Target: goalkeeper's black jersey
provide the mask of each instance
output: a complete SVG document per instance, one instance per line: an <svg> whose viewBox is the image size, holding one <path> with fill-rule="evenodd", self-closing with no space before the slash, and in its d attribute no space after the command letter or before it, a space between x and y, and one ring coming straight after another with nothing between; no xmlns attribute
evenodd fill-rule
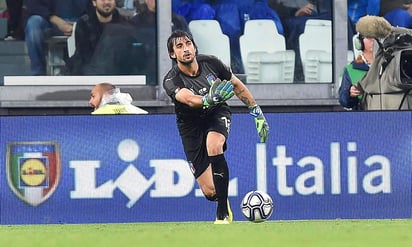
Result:
<svg viewBox="0 0 412 247"><path fill-rule="evenodd" d="M196 95L206 95L209 91L211 83L215 81L217 77L222 80L230 80L232 75L231 69L214 56L204 55L197 55L196 59L199 65L199 72L197 76L189 76L182 73L176 65L165 75L163 82L163 86L166 92L172 100L175 106L175 110L178 120L197 118L208 115L209 112L213 112L220 107L228 107L226 103L219 104L219 105L207 108L206 107L200 108L193 108L179 102L175 98L176 93L182 88L187 88L192 91Z"/></svg>

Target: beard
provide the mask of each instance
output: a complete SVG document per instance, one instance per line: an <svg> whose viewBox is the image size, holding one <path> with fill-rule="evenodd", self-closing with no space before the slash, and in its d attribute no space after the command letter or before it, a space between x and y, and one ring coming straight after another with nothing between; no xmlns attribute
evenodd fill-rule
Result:
<svg viewBox="0 0 412 247"><path fill-rule="evenodd" d="M114 11L114 9L112 9L109 11L105 11L104 9L96 8L97 13L103 17L106 18L112 15Z"/></svg>
<svg viewBox="0 0 412 247"><path fill-rule="evenodd" d="M187 66L193 63L193 62L195 58L195 56L192 56L190 59L186 60L183 58L186 57L186 55L189 55L189 54L185 54L184 56L181 60L179 60L180 63L186 66ZM190 56L191 55L192 55L191 53Z"/></svg>
<svg viewBox="0 0 412 247"><path fill-rule="evenodd" d="M180 63L186 66L192 64L194 60L194 57L189 60L184 61L180 61Z"/></svg>

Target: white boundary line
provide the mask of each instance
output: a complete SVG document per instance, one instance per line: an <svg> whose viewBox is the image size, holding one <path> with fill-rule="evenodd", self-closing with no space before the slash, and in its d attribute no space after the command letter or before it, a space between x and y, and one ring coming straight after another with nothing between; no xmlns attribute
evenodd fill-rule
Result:
<svg viewBox="0 0 412 247"><path fill-rule="evenodd" d="M19 86L48 85L58 86L75 85L95 85L99 83L106 82L116 85L146 85L146 75L118 75L116 76L4 76L4 86Z"/></svg>

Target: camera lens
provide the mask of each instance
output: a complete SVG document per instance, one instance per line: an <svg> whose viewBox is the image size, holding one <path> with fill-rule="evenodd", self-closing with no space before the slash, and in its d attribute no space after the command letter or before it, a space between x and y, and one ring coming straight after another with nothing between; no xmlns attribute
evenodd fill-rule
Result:
<svg viewBox="0 0 412 247"><path fill-rule="evenodd" d="M412 50L405 50L401 52L400 63L400 79L404 82L408 83L412 83Z"/></svg>

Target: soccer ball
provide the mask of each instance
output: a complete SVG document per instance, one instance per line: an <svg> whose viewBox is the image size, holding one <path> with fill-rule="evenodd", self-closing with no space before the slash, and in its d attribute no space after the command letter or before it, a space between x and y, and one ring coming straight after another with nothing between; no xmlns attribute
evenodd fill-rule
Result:
<svg viewBox="0 0 412 247"><path fill-rule="evenodd" d="M272 198L265 192L256 190L257 191L251 191L246 194L243 199L241 203L241 210L245 218L252 222L257 223L263 222L269 218L273 212L274 206Z"/></svg>

